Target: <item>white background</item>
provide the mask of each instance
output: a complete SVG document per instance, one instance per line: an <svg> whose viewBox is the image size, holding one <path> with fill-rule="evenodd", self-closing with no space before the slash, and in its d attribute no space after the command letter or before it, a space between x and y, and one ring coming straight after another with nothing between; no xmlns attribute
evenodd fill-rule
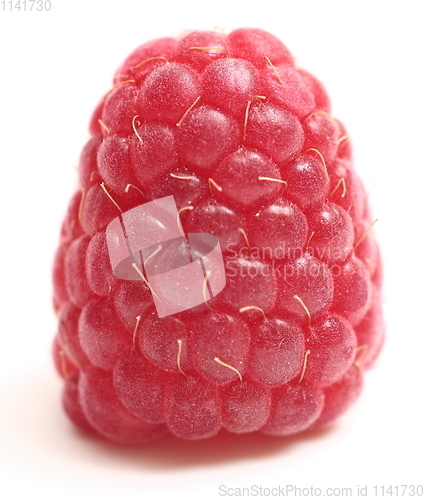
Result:
<svg viewBox="0 0 425 500"><path fill-rule="evenodd" d="M301 487L347 487L368 486L371 499L374 485L423 484L424 408L424 301L425 99L423 14L420 1L251 1L211 0L149 1L51 0L51 12L0 12L0 198L1 208L0 477L0 494L4 499L91 499L94 495L106 499L219 499L219 486L240 487L295 484ZM262 27L280 37L301 65L323 81L331 97L334 114L346 124L354 145L356 166L370 192L374 214L379 220L374 231L382 246L385 265L385 310L388 333L386 347L375 369L367 373L365 390L359 402L333 429L309 439L275 439L247 436L193 443L170 439L136 451L91 441L76 434L60 408L60 382L52 367L50 348L56 325L51 306L50 266L57 243L60 223L77 179L74 168L86 138L89 117L100 96L110 87L113 72L129 52L145 41L191 29L211 29L216 26L229 30L244 26Z"/></svg>

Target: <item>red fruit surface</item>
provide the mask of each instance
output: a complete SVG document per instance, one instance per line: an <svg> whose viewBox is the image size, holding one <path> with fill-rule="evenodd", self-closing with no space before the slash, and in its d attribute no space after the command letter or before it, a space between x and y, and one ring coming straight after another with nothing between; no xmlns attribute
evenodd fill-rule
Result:
<svg viewBox="0 0 425 500"><path fill-rule="evenodd" d="M385 338L381 306L382 263L378 247L371 231L372 221L364 189L351 161L351 142L343 123L331 115L330 100L322 83L310 73L297 67L289 50L273 35L259 29L243 28L229 33L193 31L180 37L155 39L134 50L118 69L109 91L98 103L89 124L90 137L82 150L79 163L79 187L68 205L53 266L53 299L59 325L53 344L53 361L64 382L62 404L71 421L82 430L125 445L141 445L170 433L185 440L212 438L222 429L232 433L262 432L272 436L287 436L328 425L340 417L360 395L365 371L375 363ZM227 279L224 289L205 304L159 319L149 287L142 281L123 281L112 274L105 228L114 219L135 206L173 194L185 233L209 233L219 237Z"/></svg>
<svg viewBox="0 0 425 500"><path fill-rule="evenodd" d="M82 409L79 398L80 398L80 393L78 385L78 380L72 378L65 381L62 394L62 401L64 409L67 415L77 428L86 433L96 435L97 433L87 419Z"/></svg>

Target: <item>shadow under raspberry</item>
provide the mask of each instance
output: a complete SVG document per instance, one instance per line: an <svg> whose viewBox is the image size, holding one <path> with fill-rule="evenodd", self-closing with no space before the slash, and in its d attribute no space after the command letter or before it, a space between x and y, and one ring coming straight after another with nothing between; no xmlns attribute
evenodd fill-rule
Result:
<svg viewBox="0 0 425 500"><path fill-rule="evenodd" d="M170 435L159 441L138 447L127 447L108 442L100 438L87 435L75 428L67 419L63 412L59 402L60 381L56 378L52 370L37 370L11 382L3 397L3 425L7 430L7 446L12 450L30 459L48 463L62 461L65 467L72 465L87 467L91 464L109 469L127 469L148 470L156 472L214 466L261 459L291 452L306 443L325 439L332 431L332 427L319 431L309 431L290 437L271 437L258 432L238 435L222 431L216 437L204 440L192 441L183 440Z"/></svg>

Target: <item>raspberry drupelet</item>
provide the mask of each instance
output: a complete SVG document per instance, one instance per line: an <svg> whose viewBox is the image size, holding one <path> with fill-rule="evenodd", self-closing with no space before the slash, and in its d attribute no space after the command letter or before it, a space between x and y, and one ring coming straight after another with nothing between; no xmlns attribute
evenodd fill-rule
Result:
<svg viewBox="0 0 425 500"><path fill-rule="evenodd" d="M53 344L53 359L64 382L63 407L76 427L119 443L139 445L171 433L186 440L214 437L221 429L235 433L261 432L275 436L287 436L328 425L345 412L361 392L364 371L374 364L384 340L380 293L382 277L380 253L371 232L372 222L363 185L352 167L350 140L342 123L331 115L330 101L322 84L309 72L297 68L289 51L276 37L260 29L242 28L227 34L197 30L178 38L163 38L147 42L132 53L116 72L112 87L96 107L89 126L91 136L82 151L79 164L79 188L68 205L53 266L54 307L58 317L58 331ZM192 309L161 318L156 313L151 291L144 282L118 279L112 272L105 233L107 225L122 213L147 202L170 195L175 198L184 231L217 235L225 263L226 285L221 293Z"/></svg>

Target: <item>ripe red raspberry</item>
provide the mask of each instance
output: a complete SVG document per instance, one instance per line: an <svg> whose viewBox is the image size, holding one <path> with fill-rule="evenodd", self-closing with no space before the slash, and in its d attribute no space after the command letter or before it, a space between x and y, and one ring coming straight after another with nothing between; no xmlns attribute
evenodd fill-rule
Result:
<svg viewBox="0 0 425 500"><path fill-rule="evenodd" d="M63 398L65 411L77 426L123 444L141 444L171 432L180 438L197 439L214 436L221 429L237 433L260 431L272 435L289 435L331 423L353 403L361 390L363 371L373 365L385 337L380 303L381 265L379 251L370 231L372 225L362 184L352 167L350 141L342 124L330 114L330 101L321 83L313 75L297 68L287 48L275 36L258 29L237 29L227 36L213 32L193 32L178 39L166 38L150 41L134 51L117 71L112 88L97 106L90 124L91 137L83 149L79 165L80 187L70 202L54 264L54 305L60 322L53 349L55 364L65 383ZM105 231L109 222L135 206L173 194L185 232L209 233L218 236L225 261L227 283L223 291L204 304L160 319L156 312L151 291L142 281L126 281L113 276Z"/></svg>

